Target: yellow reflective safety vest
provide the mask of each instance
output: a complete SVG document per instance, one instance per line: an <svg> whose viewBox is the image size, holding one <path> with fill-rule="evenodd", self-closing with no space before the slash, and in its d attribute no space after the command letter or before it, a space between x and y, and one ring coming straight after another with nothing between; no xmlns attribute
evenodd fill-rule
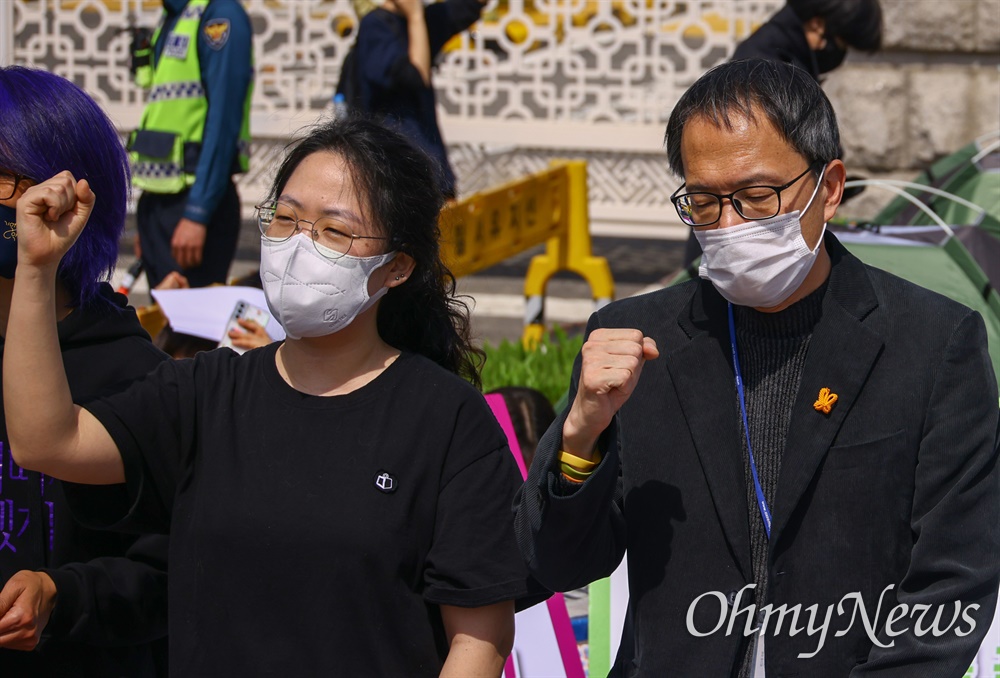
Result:
<svg viewBox="0 0 1000 678"><path fill-rule="evenodd" d="M140 66L136 71L135 83L150 89L139 127L129 138L133 186L155 193L178 193L194 184L208 108L208 104L202 80L198 52L198 40L202 16L210 0L191 0L185 7L173 28L165 37L166 42L155 65ZM251 80L245 101L237 154L231 173L246 172L248 168L250 139L249 114L254 85ZM162 23L153 36L149 52L154 53L161 36Z"/></svg>

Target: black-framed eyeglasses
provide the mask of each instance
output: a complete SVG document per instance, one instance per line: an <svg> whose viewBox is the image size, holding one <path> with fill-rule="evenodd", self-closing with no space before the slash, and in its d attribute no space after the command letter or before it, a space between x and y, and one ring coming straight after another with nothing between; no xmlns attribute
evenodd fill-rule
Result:
<svg viewBox="0 0 1000 678"><path fill-rule="evenodd" d="M23 175L0 170L0 200L6 200L12 198L15 194L19 185L23 181L30 180L30 177Z"/></svg>
<svg viewBox="0 0 1000 678"><path fill-rule="evenodd" d="M777 186L760 185L745 187L731 193L722 195L706 192L694 192L677 195L686 185L681 186L670 198L683 222L688 226L697 227L709 226L720 220L722 212L722 201L728 199L740 216L748 220L763 220L777 216L781 209L781 192L789 188L811 172L815 171L825 165L825 161L815 161L799 175L783 185Z"/></svg>
<svg viewBox="0 0 1000 678"><path fill-rule="evenodd" d="M315 248L320 254L329 259L339 259L349 252L355 240L387 240L387 237L358 235L353 233L349 224L335 217L323 217L314 221L299 219L294 209L289 205L276 201L268 201L256 206L258 227L265 238L273 242L282 242L303 231L310 231ZM300 228L302 222L312 227L307 229Z"/></svg>

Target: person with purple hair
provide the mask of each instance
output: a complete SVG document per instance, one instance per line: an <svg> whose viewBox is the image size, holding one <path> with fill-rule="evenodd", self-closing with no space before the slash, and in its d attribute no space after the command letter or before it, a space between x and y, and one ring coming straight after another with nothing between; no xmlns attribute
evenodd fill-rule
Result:
<svg viewBox="0 0 1000 678"><path fill-rule="evenodd" d="M0 411L0 676L149 676L166 675L166 570L167 536L140 537L86 529L72 520L61 481L17 466L8 445L6 406ZM96 197L89 228L66 254L58 269L55 299L59 346L74 400L85 401L116 390L146 374L167 357L155 349L122 295L114 293L107 280L114 269L125 218L129 189L129 161L114 126L96 103L78 87L63 78L44 71L14 66L0 68L0 115L5 127L0 139L0 216L4 223L0 245L0 357L4 351L17 259L16 204L27 189L65 172L86 180Z"/></svg>

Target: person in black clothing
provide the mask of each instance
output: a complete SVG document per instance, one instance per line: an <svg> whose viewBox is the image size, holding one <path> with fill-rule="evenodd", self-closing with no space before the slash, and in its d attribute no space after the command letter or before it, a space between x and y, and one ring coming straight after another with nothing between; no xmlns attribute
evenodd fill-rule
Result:
<svg viewBox="0 0 1000 678"><path fill-rule="evenodd" d="M435 95L432 82L432 63L446 43L478 20L487 0L447 0L424 7L422 0L384 0L379 7L365 15L361 21L355 46L345 62L341 87L350 108L359 112L382 117L393 124L435 161L439 184L446 198L454 198L457 194L455 175L448 161L446 148L437 121Z"/></svg>
<svg viewBox="0 0 1000 678"><path fill-rule="evenodd" d="M542 438L521 495L516 522L519 544L538 580L555 590L570 590L612 573L628 550L629 607L614 675L847 678L961 678L992 623L1000 577L1000 426L996 386L983 317L961 304L860 262L824 227L838 209L846 173L833 106L805 71L779 62L755 59L724 63L698 78L670 114L665 140L670 168L686 182L671 199L705 248L699 279L612 303L591 316L568 396L570 405Z"/></svg>
<svg viewBox="0 0 1000 678"><path fill-rule="evenodd" d="M880 0L788 0L784 8L737 46L732 60L759 58L787 63L805 70L818 82L822 80L821 76L839 67L846 57L848 48L874 53L881 47L883 22ZM703 253L699 244L691 233L686 244L682 267L687 268ZM844 199L851 197L856 189L850 189Z"/></svg>
<svg viewBox="0 0 1000 678"><path fill-rule="evenodd" d="M166 536L137 537L85 529L72 520L61 481L19 467L12 458L6 429L16 415L0 407L0 675L45 678L166 675ZM78 402L123 389L167 358L154 348L122 294L117 296L103 279L114 269L119 237L123 229L128 193L128 162L115 129L94 101L72 83L44 71L10 67L0 69L0 112L6 129L0 142L0 213L6 226L0 244L0 334L6 336L17 256L16 205L29 187L67 168L90 182L100 197L91 219L91 228L64 257L49 310L59 319L56 338L72 396ZM22 424L34 425L34 413L48 406L45 398L32 402ZM0 336L0 354L7 347Z"/></svg>
<svg viewBox="0 0 1000 678"><path fill-rule="evenodd" d="M320 126L293 149L278 170L269 200L257 207L262 236L261 276L268 305L288 339L241 355L221 349L163 365L146 380L121 393L74 409L57 356L51 349L54 318L31 300L51 293L53 266L87 221L88 187L65 177L19 202L20 251L4 377L5 396L25 406L47 393L39 425L10 431L18 463L77 482L127 484L117 502L76 485L70 497L78 516L90 524L124 523L134 528L169 530L171 538L170 656L173 675L335 675L434 676L499 675L513 640L514 601L533 593L515 543L510 505L521 478L501 430L479 391L461 376L478 383L479 352L469 344L467 308L453 297L454 279L441 262L437 218L443 200L426 156L400 134L368 120L345 119ZM69 223L60 231L51 214Z"/></svg>
<svg viewBox="0 0 1000 678"><path fill-rule="evenodd" d="M821 75L841 66L849 48L875 53L880 47L882 36L882 14L879 0L788 0L787 5L736 48L733 59L761 58L789 63L805 70L819 82Z"/></svg>

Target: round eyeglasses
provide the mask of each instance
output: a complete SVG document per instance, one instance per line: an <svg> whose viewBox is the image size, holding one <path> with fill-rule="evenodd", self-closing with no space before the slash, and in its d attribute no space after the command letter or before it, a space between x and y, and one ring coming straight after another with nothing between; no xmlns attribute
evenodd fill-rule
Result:
<svg viewBox="0 0 1000 678"><path fill-rule="evenodd" d="M352 234L350 225L340 219L333 217L323 217L314 221L299 219L293 207L277 201L269 201L256 206L258 227L265 238L273 242L282 242L303 231L310 232L316 250L323 256L329 259L337 259L349 253L355 240L385 240L389 238L378 236L367 236ZM308 225L312 228L299 227L303 223Z"/></svg>
<svg viewBox="0 0 1000 678"><path fill-rule="evenodd" d="M4 171L0 170L0 200L6 200L12 198L15 194L19 185L23 181L30 180L30 178L24 175Z"/></svg>
<svg viewBox="0 0 1000 678"><path fill-rule="evenodd" d="M709 226L720 220L722 213L722 201L728 198L739 215L748 220L760 220L769 219L778 215L781 209L781 192L787 189L807 175L826 164L822 161L817 161L795 178L781 186L773 186L761 185L745 187L731 193L722 195L708 192L695 192L676 195L685 186L681 186L670 198L683 222L688 226L695 227Z"/></svg>

